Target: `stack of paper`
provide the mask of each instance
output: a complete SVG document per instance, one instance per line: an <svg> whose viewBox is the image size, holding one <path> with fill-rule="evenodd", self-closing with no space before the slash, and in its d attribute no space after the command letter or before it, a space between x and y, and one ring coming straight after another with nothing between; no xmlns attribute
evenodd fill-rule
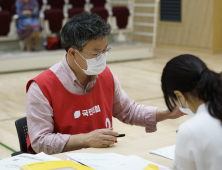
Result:
<svg viewBox="0 0 222 170"><path fill-rule="evenodd" d="M68 153L67 155L69 156L70 160L74 161L78 163L81 163L94 169L99 170L144 170L143 168L148 166L148 164L150 164L157 165L159 168L159 170L170 170L169 168L162 166L152 162L139 157L135 155L125 156L119 154L111 153L98 154L82 153Z"/></svg>
<svg viewBox="0 0 222 170"><path fill-rule="evenodd" d="M35 155L29 154L23 154L16 156L8 158L1 160L0 161L0 170L20 170L20 168L19 167L24 165L34 163L46 161L53 161L62 160L57 158L56 158L52 156L47 155L43 153L40 153Z"/></svg>
<svg viewBox="0 0 222 170"><path fill-rule="evenodd" d="M173 145L171 146L162 148L155 150L151 150L150 153L160 156L170 159L174 160L175 145Z"/></svg>

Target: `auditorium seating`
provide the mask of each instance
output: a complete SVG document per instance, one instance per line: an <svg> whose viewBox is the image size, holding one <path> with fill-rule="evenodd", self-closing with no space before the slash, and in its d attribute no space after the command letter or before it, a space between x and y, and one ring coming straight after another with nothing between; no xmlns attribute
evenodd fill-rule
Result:
<svg viewBox="0 0 222 170"><path fill-rule="evenodd" d="M69 4L72 5L72 8L68 10L68 17L70 18L77 14L84 12L84 10L85 0L69 0Z"/></svg>
<svg viewBox="0 0 222 170"><path fill-rule="evenodd" d="M112 26L114 34L119 34L120 32L129 31L129 27L130 23L129 23L132 19L129 8L125 6L118 6L112 7L111 3L109 3L113 1L101 0L38 0L40 13L40 19L42 27L42 32L41 36L45 38L49 36L54 33L59 33L62 27L69 19L75 15L84 12L82 11L87 11L98 14L102 18L106 21L110 22ZM0 41L14 39L18 39L16 31L16 19L19 17L16 15L15 0L0 0L0 5L1 9L0 14L0 22L3 23L0 30Z"/></svg>
<svg viewBox="0 0 222 170"><path fill-rule="evenodd" d="M90 0L90 2L93 6L93 8L98 7L105 7L106 1L107 0Z"/></svg>
<svg viewBox="0 0 222 170"><path fill-rule="evenodd" d="M0 23L3 23L1 24L0 35L0 41L4 41L17 39L17 37L15 25L16 21L13 16L15 13L15 0L0 0L0 5L1 9L0 14Z"/></svg>
<svg viewBox="0 0 222 170"><path fill-rule="evenodd" d="M2 23L1 26L0 32L0 36L7 36L10 30L10 25L12 16L10 12L5 10L6 11L0 11L0 23Z"/></svg>
<svg viewBox="0 0 222 170"><path fill-rule="evenodd" d="M13 5L15 4L15 0L0 0L0 4L2 11L9 11L9 12L13 14L11 15L13 15L15 11L13 11Z"/></svg>
<svg viewBox="0 0 222 170"><path fill-rule="evenodd" d="M62 27L62 23L64 18L63 13L61 9L49 9L51 10L47 10L44 12L45 18L44 16L45 20L48 20L49 26L50 31L53 33L59 33Z"/></svg>
<svg viewBox="0 0 222 170"><path fill-rule="evenodd" d="M64 0L47 0L47 4L50 5L51 9L59 9L63 10L64 2L65 4Z"/></svg>
<svg viewBox="0 0 222 170"><path fill-rule="evenodd" d="M63 7L65 3L64 0L47 0L47 1L46 5L50 6L50 9L45 10L44 13L44 20L46 20L48 21L48 26L46 26L47 23L44 23L44 27L46 28L46 27L50 29L46 31L47 33L45 34L55 33L59 33L63 25L63 21L64 17L63 12Z"/></svg>
<svg viewBox="0 0 222 170"><path fill-rule="evenodd" d="M116 22L119 29L125 29L127 27L128 23L128 18L130 15L129 9L126 7L121 6L119 7L113 7L112 12L114 17L116 17Z"/></svg>
<svg viewBox="0 0 222 170"><path fill-rule="evenodd" d="M92 7L90 11L93 13L95 13L100 16L100 17L106 21L108 20L109 14L107 9L105 8L106 0L90 0L90 2L92 5Z"/></svg>
<svg viewBox="0 0 222 170"><path fill-rule="evenodd" d="M96 13L98 15L103 19L106 21L107 21L109 14L107 10L103 7L95 7L91 9L92 14L93 13Z"/></svg>

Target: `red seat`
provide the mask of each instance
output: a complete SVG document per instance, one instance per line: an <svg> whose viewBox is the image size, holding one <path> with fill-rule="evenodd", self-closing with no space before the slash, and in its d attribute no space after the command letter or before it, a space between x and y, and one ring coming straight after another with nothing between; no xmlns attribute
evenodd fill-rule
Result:
<svg viewBox="0 0 222 170"><path fill-rule="evenodd" d="M4 11L8 11L12 14L11 15L15 14L15 12L11 10L13 10L13 5L15 5L15 0L0 0L0 6L3 12Z"/></svg>
<svg viewBox="0 0 222 170"><path fill-rule="evenodd" d="M98 7L104 7L106 2L106 0L89 0L91 1L89 2L93 4L93 8Z"/></svg>
<svg viewBox="0 0 222 170"><path fill-rule="evenodd" d="M44 13L46 21L47 19L49 23L49 29L54 33L56 33L60 32L60 31L62 27L62 22L64 17L63 12L61 9L49 9L51 10L46 10Z"/></svg>
<svg viewBox="0 0 222 170"><path fill-rule="evenodd" d="M72 4L73 8L84 8L85 2L85 0L69 0L69 4Z"/></svg>
<svg viewBox="0 0 222 170"><path fill-rule="evenodd" d="M64 18L63 12L64 0L48 0L47 3L47 4L51 6L51 9L47 10L44 12L45 18L45 20L48 20L49 24L49 29L50 29L52 33L59 33L62 27L62 23Z"/></svg>
<svg viewBox="0 0 222 170"><path fill-rule="evenodd" d="M96 13L98 15L103 19L104 19L106 22L109 15L107 10L103 7L94 7L96 8L92 8L91 11L92 13Z"/></svg>
<svg viewBox="0 0 222 170"><path fill-rule="evenodd" d="M0 23L2 23L1 25L0 32L0 36L4 36L8 35L8 34L10 30L11 16L12 16L10 12L8 11L7 11L3 10L5 11L0 11Z"/></svg>
<svg viewBox="0 0 222 170"><path fill-rule="evenodd" d="M48 0L47 3L47 4L51 6L51 9L63 9L64 3L65 3L64 0Z"/></svg>
<svg viewBox="0 0 222 170"><path fill-rule="evenodd" d="M12 15L16 14L16 7L14 3L11 7L11 13Z"/></svg>
<svg viewBox="0 0 222 170"><path fill-rule="evenodd" d="M84 12L84 10L85 0L69 0L69 4L72 4L72 8L68 10L68 12L69 18L70 18L77 14Z"/></svg>
<svg viewBox="0 0 222 170"><path fill-rule="evenodd" d="M68 14L69 18L73 17L74 15L79 14L83 12L84 12L84 8L73 8L68 10Z"/></svg>
<svg viewBox="0 0 222 170"><path fill-rule="evenodd" d="M15 5L15 0L0 0L0 5L2 10L4 10L11 11L11 7L14 3Z"/></svg>
<svg viewBox="0 0 222 170"><path fill-rule="evenodd" d="M113 7L112 12L113 12L113 16L115 16L117 21L117 25L119 29L123 29L126 28L127 24L128 26L128 20L129 14L130 16L129 9L126 7Z"/></svg>

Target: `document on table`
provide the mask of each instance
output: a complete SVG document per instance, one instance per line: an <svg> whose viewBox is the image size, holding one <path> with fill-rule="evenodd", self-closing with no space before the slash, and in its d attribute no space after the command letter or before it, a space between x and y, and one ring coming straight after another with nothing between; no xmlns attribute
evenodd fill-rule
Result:
<svg viewBox="0 0 222 170"><path fill-rule="evenodd" d="M173 160L174 160L175 145L173 145L171 146L162 148L155 150L151 150L150 153L160 156Z"/></svg>
<svg viewBox="0 0 222 170"><path fill-rule="evenodd" d="M20 170L20 168L19 167L24 165L34 163L46 161L53 161L62 160L57 158L56 158L52 156L47 155L43 153L40 153L35 155L29 154L22 154L12 157L1 160L0 161L0 170Z"/></svg>
<svg viewBox="0 0 222 170"><path fill-rule="evenodd" d="M159 166L159 170L170 170L169 168L156 164L152 162L139 157L134 155L128 156L126 156L114 153L95 154L87 153L68 153L69 159L78 163L81 163L90 167L97 170L122 170L144 170L143 168L148 166L148 164L151 164Z"/></svg>

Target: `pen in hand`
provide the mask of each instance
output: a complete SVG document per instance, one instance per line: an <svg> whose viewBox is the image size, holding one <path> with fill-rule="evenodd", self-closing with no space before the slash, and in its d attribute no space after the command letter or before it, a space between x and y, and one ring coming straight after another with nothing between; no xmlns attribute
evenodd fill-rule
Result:
<svg viewBox="0 0 222 170"><path fill-rule="evenodd" d="M125 137L125 134L118 134L120 135L116 136L117 137Z"/></svg>

